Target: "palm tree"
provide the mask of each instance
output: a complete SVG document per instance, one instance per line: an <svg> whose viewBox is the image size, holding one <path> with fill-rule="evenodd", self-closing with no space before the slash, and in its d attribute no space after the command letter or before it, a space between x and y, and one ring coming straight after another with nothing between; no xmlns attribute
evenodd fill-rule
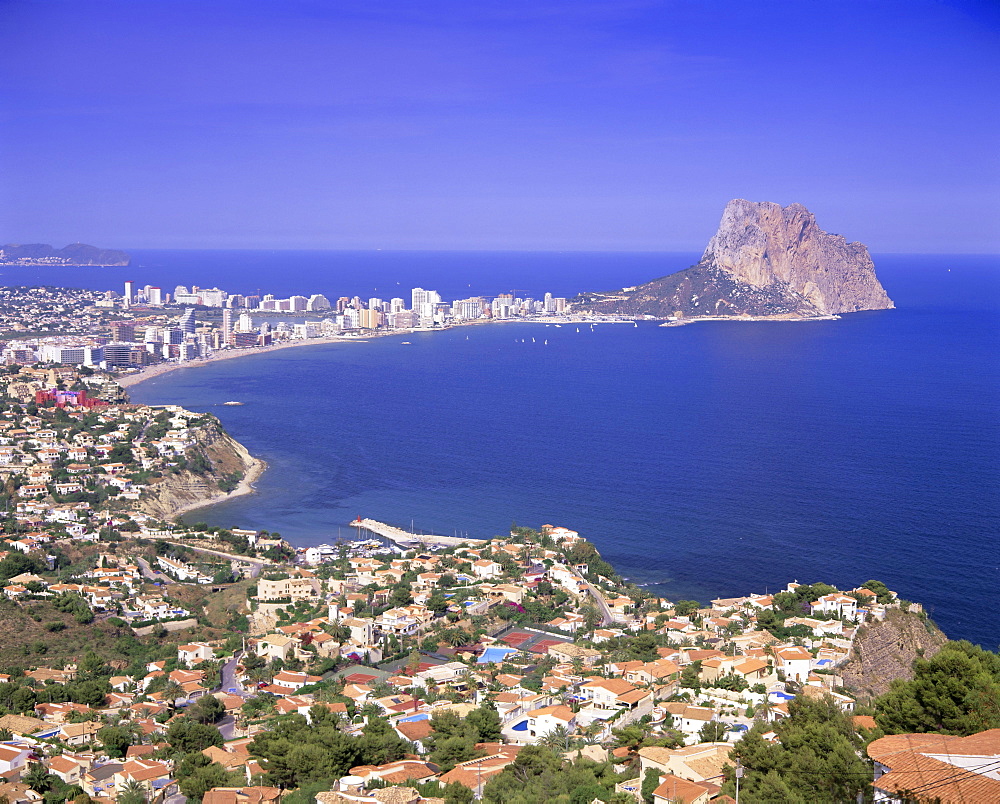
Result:
<svg viewBox="0 0 1000 804"><path fill-rule="evenodd" d="M176 702L177 698L186 697L183 687L177 682L169 679L164 685L161 691L161 697L167 703L172 711L176 710Z"/></svg>
<svg viewBox="0 0 1000 804"><path fill-rule="evenodd" d="M755 717L765 722L767 722L773 710L773 705L768 694L765 694L761 703L755 710Z"/></svg>
<svg viewBox="0 0 1000 804"><path fill-rule="evenodd" d="M145 786L136 779L131 779L123 785L116 797L116 804L147 804L147 794Z"/></svg>
<svg viewBox="0 0 1000 804"><path fill-rule="evenodd" d="M39 762L35 762L30 765L29 771L22 778L23 783L38 793L44 793L49 790L52 785L52 778L44 765Z"/></svg>
<svg viewBox="0 0 1000 804"><path fill-rule="evenodd" d="M364 717L367 722L382 715L384 711L379 705L372 702L364 704L359 713Z"/></svg>
<svg viewBox="0 0 1000 804"><path fill-rule="evenodd" d="M562 725L558 725L539 740L539 743L562 752L568 751L573 748L576 742L571 731L566 727Z"/></svg>
<svg viewBox="0 0 1000 804"><path fill-rule="evenodd" d="M593 744L596 740L598 736L604 729L604 725L600 720L595 720L583 728L584 741L589 744Z"/></svg>

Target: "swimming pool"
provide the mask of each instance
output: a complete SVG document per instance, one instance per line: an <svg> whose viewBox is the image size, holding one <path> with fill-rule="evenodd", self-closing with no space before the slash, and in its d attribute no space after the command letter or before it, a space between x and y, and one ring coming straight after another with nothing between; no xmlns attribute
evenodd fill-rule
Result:
<svg viewBox="0 0 1000 804"><path fill-rule="evenodd" d="M505 658L508 654L517 652L515 649L506 647L492 646L486 648L481 656L477 659L477 664L484 664L492 662L498 663L503 662Z"/></svg>
<svg viewBox="0 0 1000 804"><path fill-rule="evenodd" d="M527 731L529 720L525 719L512 726L512 730L517 731Z"/></svg>

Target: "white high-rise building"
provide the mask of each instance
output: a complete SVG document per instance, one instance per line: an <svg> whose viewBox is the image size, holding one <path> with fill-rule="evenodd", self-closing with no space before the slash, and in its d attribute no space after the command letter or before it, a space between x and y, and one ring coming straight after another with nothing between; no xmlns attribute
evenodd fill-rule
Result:
<svg viewBox="0 0 1000 804"><path fill-rule="evenodd" d="M315 294L310 297L307 309L310 311L318 311L331 309L331 305L327 297L321 294Z"/></svg>
<svg viewBox="0 0 1000 804"><path fill-rule="evenodd" d="M125 306L131 306L135 301L134 282L128 279L124 284L124 294Z"/></svg>
<svg viewBox="0 0 1000 804"><path fill-rule="evenodd" d="M210 289L199 289L198 294L201 299L201 303L206 306L213 307L223 307L227 296L226 292L217 288Z"/></svg>
<svg viewBox="0 0 1000 804"><path fill-rule="evenodd" d="M238 320L237 327L237 331L244 333L253 332L254 330L252 317L247 313L241 313Z"/></svg>
<svg viewBox="0 0 1000 804"><path fill-rule="evenodd" d="M343 314L342 327L345 330L354 330L359 328L360 324L360 318L359 311L352 307L346 307Z"/></svg>
<svg viewBox="0 0 1000 804"><path fill-rule="evenodd" d="M377 310L381 311L383 309L384 303L382 299L373 297L369 299L368 304L368 310Z"/></svg>
<svg viewBox="0 0 1000 804"><path fill-rule="evenodd" d="M146 293L147 303L151 306L162 306L163 303L162 292L161 288L156 287L146 286Z"/></svg>
<svg viewBox="0 0 1000 804"><path fill-rule="evenodd" d="M390 308L389 313L394 314L406 309L405 300L401 298L397 297L390 300Z"/></svg>
<svg viewBox="0 0 1000 804"><path fill-rule="evenodd" d="M196 330L195 310L187 308L180 318L178 327L184 334L194 334Z"/></svg>
<svg viewBox="0 0 1000 804"><path fill-rule="evenodd" d="M424 305L433 305L441 301L440 294L432 290L425 290L421 288L413 288L411 292L411 309L416 312L420 312L424 309Z"/></svg>
<svg viewBox="0 0 1000 804"><path fill-rule="evenodd" d="M478 297L455 301L452 306L454 317L463 320L475 320L481 317L483 310L484 299Z"/></svg>

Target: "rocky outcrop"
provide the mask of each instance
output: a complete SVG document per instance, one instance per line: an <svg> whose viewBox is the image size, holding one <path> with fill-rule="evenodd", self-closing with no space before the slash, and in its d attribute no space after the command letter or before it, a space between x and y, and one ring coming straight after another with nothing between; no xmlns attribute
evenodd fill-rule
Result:
<svg viewBox="0 0 1000 804"><path fill-rule="evenodd" d="M946 636L929 620L916 613L890 609L884 621L876 621L861 627L854 641L851 655L847 663L838 671L846 688L864 701L886 693L894 679L909 680L913 678L913 663L918 657L929 658L936 654L947 640Z"/></svg>
<svg viewBox="0 0 1000 804"><path fill-rule="evenodd" d="M777 204L736 199L727 204L717 233L713 236L698 264L680 272L610 294L583 294L574 301L576 305L599 312L662 317L680 316L753 316L814 317L866 310L890 309L894 306L876 276L874 266L865 246L819 229L813 215L799 203L783 207Z"/></svg>
<svg viewBox="0 0 1000 804"><path fill-rule="evenodd" d="M191 471L183 471L177 474L167 474L157 483L151 486L140 500L139 509L162 520L170 520L184 511L221 501L248 491L252 482L263 468L263 464L251 456L244 446L227 434L219 424L200 427L196 437L196 444L191 449L204 455L212 469L202 474ZM220 482L235 475L243 479L236 489L228 493L221 489Z"/></svg>

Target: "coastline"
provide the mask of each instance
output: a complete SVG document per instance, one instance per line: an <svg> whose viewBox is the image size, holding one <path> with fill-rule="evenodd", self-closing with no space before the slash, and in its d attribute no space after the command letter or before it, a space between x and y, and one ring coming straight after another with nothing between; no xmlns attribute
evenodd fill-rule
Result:
<svg viewBox="0 0 1000 804"><path fill-rule="evenodd" d="M832 314L820 316L700 316L669 320L657 326L664 327L676 327L701 322L726 321L755 322L800 322L840 320L841 315Z"/></svg>
<svg viewBox="0 0 1000 804"><path fill-rule="evenodd" d="M198 358L194 360L183 362L158 364L134 373L114 378L117 384L124 388L128 388L170 372L186 368L194 368L225 360L253 356L295 347L341 343L365 343L372 337L386 337L398 333L386 333L377 335L361 337L326 337L294 340L263 347L253 347L213 352L211 356Z"/></svg>
<svg viewBox="0 0 1000 804"><path fill-rule="evenodd" d="M175 520L184 515L200 509L209 507L238 497L250 495L256 493L255 483L260 479L267 467L266 462L249 454L249 464L244 477L232 492L221 492L205 500L189 503L178 508L171 513L170 517Z"/></svg>
<svg viewBox="0 0 1000 804"><path fill-rule="evenodd" d="M176 370L207 365L218 361L253 356L290 348L345 343L366 343L375 338L407 336L422 332L441 332L460 327L515 323L552 325L630 323L638 319L633 316L611 316L607 315L585 316L564 315L560 316L549 316L544 319L531 318L523 319L479 320L456 323L447 326L424 329L411 329L371 332L363 336L330 336L286 341L268 346L215 351L209 356L185 362L163 363L145 368L137 372L117 377L116 382L123 388L131 387Z"/></svg>

